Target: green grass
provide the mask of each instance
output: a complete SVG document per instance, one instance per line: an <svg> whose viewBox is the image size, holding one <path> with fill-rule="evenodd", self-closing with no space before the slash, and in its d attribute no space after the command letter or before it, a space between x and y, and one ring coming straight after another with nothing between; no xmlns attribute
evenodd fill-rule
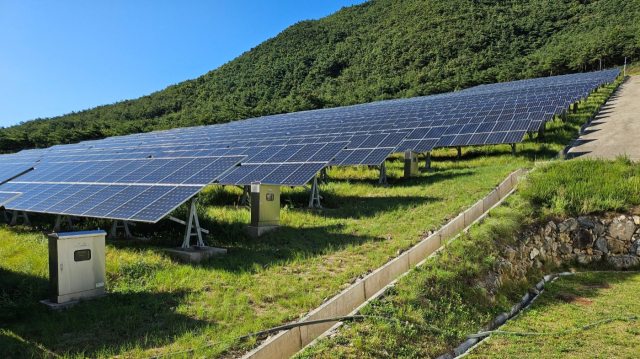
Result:
<svg viewBox="0 0 640 359"><path fill-rule="evenodd" d="M613 161L600 159L567 161L547 166L541 166L529 175L531 180L525 183L520 191L523 196L534 203L543 207L553 214L575 216L589 213L626 210L629 205L640 205L640 164L634 163L627 158L620 157Z"/></svg>
<svg viewBox="0 0 640 359"><path fill-rule="evenodd" d="M206 238L206 244L228 248L228 255L198 265L186 265L171 261L162 251L163 247L179 245L183 228L167 220L155 226L140 225L134 229L151 238L150 242L114 242L107 245L107 297L85 302L64 312L49 312L36 301L47 297L47 255L45 235L20 227L0 227L0 347L5 357L70 357L109 357L115 355L138 358L188 349L219 341L225 343L195 352L197 356L218 357L241 353L256 345L254 339L241 343L233 340L238 336L296 320L348 286L357 278L375 269L422 239L427 231L435 229L482 197L516 168L533 166L533 161L551 159L575 134L576 130L614 89L613 85L595 94L564 122L549 122L544 142L534 137L519 145L515 158L507 145L463 148L462 161L455 161L455 149L433 151L433 171L408 180L402 179L403 160L396 155L386 162L390 187L377 187L377 171L364 167L334 168L328 172L332 183L320 187L327 210L318 212L300 210L308 201L308 194L302 189L283 189L282 228L256 239L248 238L242 228L249 223L249 211L225 206L238 201L240 190L232 187L210 187L202 193L198 207L202 225L213 233ZM452 263L450 270L437 265L422 274L427 283L436 283L437 300L428 302L433 317L448 329L442 347L454 342L465 332L485 321L514 298L504 294L493 302L475 298L464 280L484 271L493 261L489 254L495 244L488 238L484 244L474 241L458 241L455 245L466 251L443 254L442 263ZM507 233L525 217L514 217L496 226L495 231ZM35 216L35 229L45 229L54 222L51 216ZM107 222L87 219L79 228L106 228ZM419 296L413 303L407 295L404 299L413 306L422 302ZM483 250L461 257L454 253L470 253L474 248ZM398 316L411 311L398 306ZM176 216L184 217L185 207L176 211ZM512 294L521 292L518 286Z"/></svg>
<svg viewBox="0 0 640 359"><path fill-rule="evenodd" d="M578 329L585 325L610 318L620 318L640 315L640 310L637 306L637 294L640 290L640 274L632 273L587 273L561 278L552 283L545 285L545 291L536 300L533 305L499 329L504 331L545 333ZM469 358L582 358L586 357L601 358L640 358L640 321L616 321L602 324L587 330L566 334L551 336L533 336L493 335L470 353Z"/></svg>

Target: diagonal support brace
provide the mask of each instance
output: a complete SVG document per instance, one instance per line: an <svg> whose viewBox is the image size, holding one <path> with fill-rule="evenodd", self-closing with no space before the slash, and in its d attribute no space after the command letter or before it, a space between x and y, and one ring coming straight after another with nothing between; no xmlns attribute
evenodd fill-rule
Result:
<svg viewBox="0 0 640 359"><path fill-rule="evenodd" d="M313 184L311 190L311 194L308 208L322 208L320 201L321 197L319 191L318 181L318 177L314 176Z"/></svg>
<svg viewBox="0 0 640 359"><path fill-rule="evenodd" d="M56 221L54 227L54 232L60 232L61 230L62 219L62 215L57 215ZM73 231L74 229L72 221L71 216L65 216L67 220L67 223L69 230Z"/></svg>
<svg viewBox="0 0 640 359"><path fill-rule="evenodd" d="M19 212L20 213L19 211L13 211L12 215L12 219L9 225L12 226L16 225L19 218L20 217L22 217L24 221L24 224L30 226L31 224L28 217L27 212L20 212L22 213L20 216Z"/></svg>
<svg viewBox="0 0 640 359"><path fill-rule="evenodd" d="M196 197L193 197L190 202L190 204L184 239L182 246L182 248L190 248L190 241L192 236L197 236L198 240L196 245L200 247L205 247L202 237L202 230L200 227L196 207ZM195 233L192 232L195 228Z"/></svg>
<svg viewBox="0 0 640 359"><path fill-rule="evenodd" d="M383 162L380 166L379 185L383 186L387 186L388 185L387 178L385 162Z"/></svg>

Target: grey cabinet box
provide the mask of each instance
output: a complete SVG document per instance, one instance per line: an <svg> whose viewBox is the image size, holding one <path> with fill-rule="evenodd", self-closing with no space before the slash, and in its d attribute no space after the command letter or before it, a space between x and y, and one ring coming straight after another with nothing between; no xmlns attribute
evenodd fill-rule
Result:
<svg viewBox="0 0 640 359"><path fill-rule="evenodd" d="M50 300L54 303L62 303L83 298L105 295L105 280L106 276L105 265L105 230L92 231L60 233L53 233L48 235L50 285Z"/></svg>
<svg viewBox="0 0 640 359"><path fill-rule="evenodd" d="M416 175L420 175L418 157L419 153L409 150L405 151L405 156L404 177L407 178Z"/></svg>
<svg viewBox="0 0 640 359"><path fill-rule="evenodd" d="M280 205L280 185L272 183L251 182L251 226L257 227L262 226L275 226L279 225Z"/></svg>

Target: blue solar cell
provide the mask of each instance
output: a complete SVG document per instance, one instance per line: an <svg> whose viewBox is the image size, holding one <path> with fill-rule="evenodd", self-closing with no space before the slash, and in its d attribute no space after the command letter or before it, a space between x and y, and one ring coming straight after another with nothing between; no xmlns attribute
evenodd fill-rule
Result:
<svg viewBox="0 0 640 359"><path fill-rule="evenodd" d="M466 146L469 142L472 136L472 134L460 134L455 137L455 139L451 142L450 146Z"/></svg>
<svg viewBox="0 0 640 359"><path fill-rule="evenodd" d="M288 159L284 162L308 162L310 158L311 158L326 145L324 144L307 144L301 149Z"/></svg>
<svg viewBox="0 0 640 359"><path fill-rule="evenodd" d="M281 182L283 185L298 186L303 185L311 180L323 167L324 169L324 164L320 163L308 163L304 164L300 164L298 168L291 172L290 176Z"/></svg>
<svg viewBox="0 0 640 359"><path fill-rule="evenodd" d="M141 210L127 218L131 220L149 222L156 222L165 216L175 208L189 199L199 192L204 187L198 186L181 186L175 188Z"/></svg>
<svg viewBox="0 0 640 359"><path fill-rule="evenodd" d="M291 157L297 152L305 146L303 145L287 145L282 149L272 156L264 162L271 163L281 163L287 161Z"/></svg>
<svg viewBox="0 0 640 359"><path fill-rule="evenodd" d="M440 138L436 146L437 147L444 147L451 146L457 135L445 135Z"/></svg>
<svg viewBox="0 0 640 359"><path fill-rule="evenodd" d="M299 164L283 164L279 166L267 176L262 180L265 182L277 183L281 183L288 177L292 174L292 172L300 166Z"/></svg>
<svg viewBox="0 0 640 359"><path fill-rule="evenodd" d="M120 190L113 194L98 204L88 209L81 211L64 210L70 214L87 216L92 217L106 217L107 214L120 207L125 203L151 187L152 186L140 185L110 185L114 188L109 192L115 192L115 190Z"/></svg>
<svg viewBox="0 0 640 359"><path fill-rule="evenodd" d="M245 164L247 165L238 166L234 168L230 171L221 177L216 181L220 184L236 184L240 180L249 174L254 170L261 166L257 164Z"/></svg>
<svg viewBox="0 0 640 359"><path fill-rule="evenodd" d="M54 203L52 201L50 206L42 212L53 213L62 213L62 211L75 205L79 202L85 199L106 187L105 185L86 185L82 184L80 185L71 185L78 190L74 194L64 198L61 197L59 201Z"/></svg>
<svg viewBox="0 0 640 359"><path fill-rule="evenodd" d="M109 185L90 196L80 201L76 204L60 212L63 214L74 214L79 215L87 211L103 202L107 200L122 190L127 187L124 185Z"/></svg>
<svg viewBox="0 0 640 359"><path fill-rule="evenodd" d="M504 138L505 143L515 143L522 142L522 140L527 131L523 130L521 131L517 131L509 132L505 138L505 140Z"/></svg>
<svg viewBox="0 0 640 359"><path fill-rule="evenodd" d="M127 219L143 209L175 188L177 186L154 186L147 189L107 214L105 217L120 219Z"/></svg>
<svg viewBox="0 0 640 359"><path fill-rule="evenodd" d="M379 165L386 160L386 159L393 151L389 148L377 148L379 149L374 149L361 161L360 165Z"/></svg>
<svg viewBox="0 0 640 359"><path fill-rule="evenodd" d="M440 139L427 139L423 140L420 140L418 144L413 149L413 151L424 153L429 152L435 147L439 140Z"/></svg>
<svg viewBox="0 0 640 359"><path fill-rule="evenodd" d="M371 149L358 149L354 150L344 150L347 151L351 151L351 154L340 163L340 165L347 165L345 166L354 165L360 165L363 160L374 150Z"/></svg>

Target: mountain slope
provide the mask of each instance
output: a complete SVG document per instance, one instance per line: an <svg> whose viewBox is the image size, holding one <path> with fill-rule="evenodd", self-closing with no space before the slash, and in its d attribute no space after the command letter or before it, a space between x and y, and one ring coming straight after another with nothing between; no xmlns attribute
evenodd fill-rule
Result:
<svg viewBox="0 0 640 359"><path fill-rule="evenodd" d="M603 67L621 63L624 56L638 56L640 52L640 0L604 0L594 1L538 0L529 2L480 0L374 0L364 4L342 9L333 15L317 20L300 22L221 67L193 80L189 80L143 97L49 119L38 119L0 130L0 151L10 151L109 136L177 127L218 123L270 114L346 105L390 98L423 95L455 90L479 84L564 73L597 70L601 59Z"/></svg>

